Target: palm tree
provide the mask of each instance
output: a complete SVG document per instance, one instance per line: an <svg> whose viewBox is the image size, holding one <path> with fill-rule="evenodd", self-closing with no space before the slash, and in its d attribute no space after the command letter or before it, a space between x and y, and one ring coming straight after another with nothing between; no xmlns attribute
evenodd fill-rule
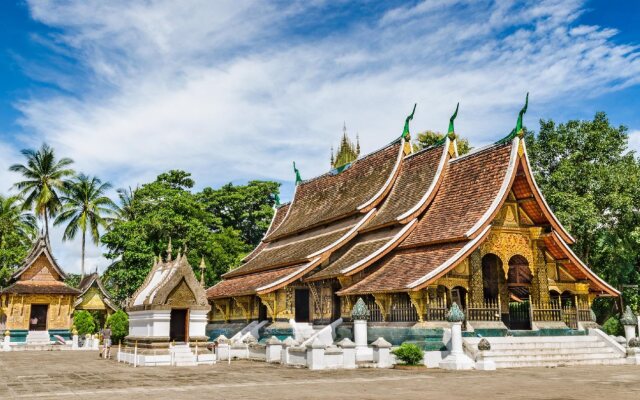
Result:
<svg viewBox="0 0 640 400"><path fill-rule="evenodd" d="M119 199L119 204L114 207L114 214L115 220L126 221L131 221L135 219L135 212L133 206L134 201L138 188L132 190L130 186L128 189L121 188L117 190L118 195Z"/></svg>
<svg viewBox="0 0 640 400"><path fill-rule="evenodd" d="M23 208L28 209L34 209L37 216L43 218L45 223L45 234L48 241L49 233L49 217L53 217L61 207L61 203L58 192L64 188L66 178L74 175L74 171L68 167L74 162L69 157L56 160L55 151L45 143L38 150L26 149L21 152L27 159L26 165L15 164L10 167L10 171L21 173L25 180L18 182L14 185L24 199Z"/></svg>
<svg viewBox="0 0 640 400"><path fill-rule="evenodd" d="M4 250L7 245L8 238L12 235L16 235L20 242L26 245L34 238L37 232L37 226L36 219L32 213L23 210L20 196L9 196L7 197L0 195L0 251Z"/></svg>
<svg viewBox="0 0 640 400"><path fill-rule="evenodd" d="M104 194L111 188L111 183L104 183L98 178L81 174L65 186L64 194L61 198L63 205L60 213L55 220L54 226L67 223L63 237L64 241L73 239L79 230L82 232L81 276L84 277L85 271L85 258L86 236L88 229L94 243L98 245L100 237L99 228L106 228L114 209L115 205L111 199Z"/></svg>

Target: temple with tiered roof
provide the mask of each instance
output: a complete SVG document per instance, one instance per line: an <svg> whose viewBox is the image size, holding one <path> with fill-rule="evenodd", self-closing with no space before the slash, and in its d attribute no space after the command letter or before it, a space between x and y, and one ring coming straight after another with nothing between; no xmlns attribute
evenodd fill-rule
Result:
<svg viewBox="0 0 640 400"><path fill-rule="evenodd" d="M213 326L258 320L284 323L288 321L327 324L340 319L349 324L352 307L361 296L371 311L370 323L388 326L436 326L445 320L446 312L454 302L465 312L467 330L578 330L592 322L591 302L598 296L619 296L619 292L593 272L571 249L574 239L558 220L544 198L534 179L523 135L522 120L526 107L520 113L516 127L507 138L459 156L452 117L448 134L433 146L413 152L408 127L413 114L407 118L402 136L380 149L365 155L358 155L345 133L337 156L332 155L332 169L323 175L299 182L296 186L292 201L277 208L270 227L261 242L239 267L224 274L221 281L206 291L212 307L208 322ZM347 161L335 163L340 156Z"/></svg>

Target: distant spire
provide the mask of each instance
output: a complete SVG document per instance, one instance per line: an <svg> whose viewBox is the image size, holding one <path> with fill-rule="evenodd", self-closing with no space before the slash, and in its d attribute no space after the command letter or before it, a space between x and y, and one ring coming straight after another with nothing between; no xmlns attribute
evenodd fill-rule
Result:
<svg viewBox="0 0 640 400"><path fill-rule="evenodd" d="M199 268L200 268L201 273L200 278L200 282L203 287L204 285L204 272L206 268L204 257L202 257L201 260Z"/></svg>
<svg viewBox="0 0 640 400"><path fill-rule="evenodd" d="M331 168L332 166L332 169L335 162L334 155L334 150L333 146L331 146L330 162Z"/></svg>
<svg viewBox="0 0 640 400"><path fill-rule="evenodd" d="M459 103L458 101L454 114L451 116L448 131L448 137L449 135L451 139L452 138L451 136L455 134L454 124L454 120L456 119L458 113L459 107Z"/></svg>
<svg viewBox="0 0 640 400"><path fill-rule="evenodd" d="M299 170L297 169L295 161L293 163L293 167L295 175L296 180L295 183L297 185L301 183L302 181L302 179Z"/></svg>
<svg viewBox="0 0 640 400"><path fill-rule="evenodd" d="M347 165L356 160L359 154L359 138L356 145L351 141L347 133L346 127L346 123L343 123L343 135L340 141L340 144L334 156L333 148L332 147L331 168L338 170L340 172L345 169Z"/></svg>
<svg viewBox="0 0 640 400"><path fill-rule="evenodd" d="M167 250L167 261L171 261L172 259L172 241L170 236Z"/></svg>
<svg viewBox="0 0 640 400"><path fill-rule="evenodd" d="M359 135L357 132L356 137L356 152L358 156L360 153L360 146L359 139Z"/></svg>

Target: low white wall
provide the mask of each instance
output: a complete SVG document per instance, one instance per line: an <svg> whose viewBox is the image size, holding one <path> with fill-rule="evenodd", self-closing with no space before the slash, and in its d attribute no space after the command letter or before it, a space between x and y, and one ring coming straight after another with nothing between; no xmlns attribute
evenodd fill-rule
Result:
<svg viewBox="0 0 640 400"><path fill-rule="evenodd" d="M143 311L133 311L128 313L129 317L129 336L140 337L169 337L170 331L170 310L145 310ZM205 327L206 325L206 312L205 314Z"/></svg>

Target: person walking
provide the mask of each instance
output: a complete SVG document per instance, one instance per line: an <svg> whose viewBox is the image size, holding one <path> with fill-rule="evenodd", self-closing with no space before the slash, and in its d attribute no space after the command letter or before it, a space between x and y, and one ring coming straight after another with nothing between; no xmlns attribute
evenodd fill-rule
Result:
<svg viewBox="0 0 640 400"><path fill-rule="evenodd" d="M110 359L111 343L111 336L112 332L110 328L109 327L105 327L101 332L101 334L103 338L103 350L102 355L104 359Z"/></svg>

